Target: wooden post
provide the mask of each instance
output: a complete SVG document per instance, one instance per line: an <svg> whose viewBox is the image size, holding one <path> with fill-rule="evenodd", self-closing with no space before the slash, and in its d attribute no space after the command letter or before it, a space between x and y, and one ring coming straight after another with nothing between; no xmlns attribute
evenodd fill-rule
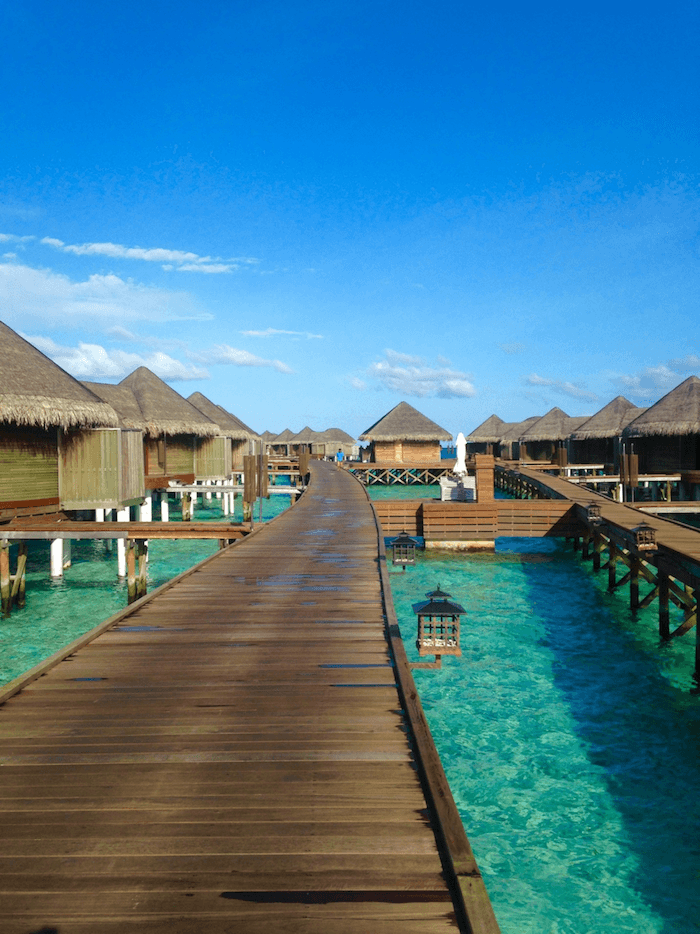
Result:
<svg viewBox="0 0 700 934"><path fill-rule="evenodd" d="M616 569L618 552L616 547L611 540L609 547L608 578L608 590L612 592L615 590L616 584Z"/></svg>
<svg viewBox="0 0 700 934"><path fill-rule="evenodd" d="M8 617L11 612L11 588L10 565L10 549L9 542L6 540L0 543L0 589L2 614L3 618Z"/></svg>
<svg viewBox="0 0 700 934"><path fill-rule="evenodd" d="M630 569L630 576L629 580L630 586L630 609L636 609L639 607L639 573L640 563L638 558L634 556L631 556Z"/></svg>
<svg viewBox="0 0 700 934"><path fill-rule="evenodd" d="M600 570L601 564L601 552L603 545L602 537L598 533L594 533L593 542L594 546L593 555L593 568L596 572Z"/></svg>
<svg viewBox="0 0 700 934"><path fill-rule="evenodd" d="M20 541L17 563L17 568L11 593L10 604L15 603L19 607L25 607L26 564L27 558L27 541Z"/></svg>
<svg viewBox="0 0 700 934"><path fill-rule="evenodd" d="M659 592L658 596L659 602L659 634L661 639L668 640L670 636L669 594L669 582L668 577L660 568L658 571L658 582Z"/></svg>
<svg viewBox="0 0 700 934"><path fill-rule="evenodd" d="M126 547L127 584L127 594L128 604L134 603L137 598L136 593L136 565L135 540L126 540Z"/></svg>
<svg viewBox="0 0 700 934"><path fill-rule="evenodd" d="M146 595L147 591L147 565L148 541L140 539L136 541L136 555L138 562L138 574L136 582L136 599Z"/></svg>
<svg viewBox="0 0 700 934"><path fill-rule="evenodd" d="M590 540L590 534L587 530L583 535L582 548L582 559L587 560L590 556L589 552Z"/></svg>

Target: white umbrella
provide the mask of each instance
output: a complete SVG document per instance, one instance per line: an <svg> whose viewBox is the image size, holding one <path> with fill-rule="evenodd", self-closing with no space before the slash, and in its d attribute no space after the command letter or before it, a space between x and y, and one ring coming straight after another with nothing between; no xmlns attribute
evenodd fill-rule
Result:
<svg viewBox="0 0 700 934"><path fill-rule="evenodd" d="M457 459L454 470L454 473L459 474L467 474L466 459L466 439L463 433L461 431L457 437L456 441Z"/></svg>

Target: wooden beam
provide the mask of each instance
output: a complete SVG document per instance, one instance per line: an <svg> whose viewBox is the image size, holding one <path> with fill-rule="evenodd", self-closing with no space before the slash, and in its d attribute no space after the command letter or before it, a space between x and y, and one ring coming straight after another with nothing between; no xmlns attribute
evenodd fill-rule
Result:
<svg viewBox="0 0 700 934"><path fill-rule="evenodd" d="M128 540L126 544L127 583L127 601L129 605L136 601L137 597L136 592L136 540Z"/></svg>

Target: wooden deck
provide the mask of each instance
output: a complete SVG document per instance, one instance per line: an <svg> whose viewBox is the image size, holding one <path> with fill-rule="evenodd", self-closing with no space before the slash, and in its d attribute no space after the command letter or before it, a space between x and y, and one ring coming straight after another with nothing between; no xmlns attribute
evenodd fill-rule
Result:
<svg viewBox="0 0 700 934"><path fill-rule="evenodd" d="M294 508L120 614L117 623L11 697L0 708L0 802L3 844L0 853L0 931L23 934L49 926L63 934L184 933L211 934L436 934L458 930L494 934L498 928L420 708L391 605L381 536L363 488L345 472L329 464L313 464L311 488Z"/></svg>

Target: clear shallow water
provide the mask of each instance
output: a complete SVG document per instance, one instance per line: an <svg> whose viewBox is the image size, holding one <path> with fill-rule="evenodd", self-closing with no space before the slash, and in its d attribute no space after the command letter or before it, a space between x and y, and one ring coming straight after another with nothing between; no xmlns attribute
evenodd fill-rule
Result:
<svg viewBox="0 0 700 934"><path fill-rule="evenodd" d="M30 542L27 567L26 606L22 611L15 608L7 620L0 619L0 685L15 678L115 613L127 606L126 580L118 580L116 543L110 552L108 542L87 540L71 542L72 565L64 571L63 579L50 579L49 542ZM217 551L218 543L212 540L168 541L154 539L149 543L148 592ZM222 521L224 517L218 499L203 503L200 496L195 511L195 521ZM263 521L268 520L289 507L290 497L276 494L263 501ZM173 522L181 521L180 507L170 500L170 517ZM235 500L234 521L242 521L242 502L239 496ZM13 569L16 561L16 546L10 550ZM258 505L253 518L258 521ZM153 518L160 519L157 509Z"/></svg>
<svg viewBox="0 0 700 934"><path fill-rule="evenodd" d="M462 632L462 659L443 659L443 671L415 671L414 675L442 760L504 934L686 934L700 930L697 908L700 901L699 785L700 698L690 693L695 635L660 648L655 608L632 614L627 605L628 591L606 594L607 574L596 575L557 540L499 539L497 555L459 556L422 555L416 568L390 572L394 600L409 658L416 660L414 603L438 583L468 609Z"/></svg>

